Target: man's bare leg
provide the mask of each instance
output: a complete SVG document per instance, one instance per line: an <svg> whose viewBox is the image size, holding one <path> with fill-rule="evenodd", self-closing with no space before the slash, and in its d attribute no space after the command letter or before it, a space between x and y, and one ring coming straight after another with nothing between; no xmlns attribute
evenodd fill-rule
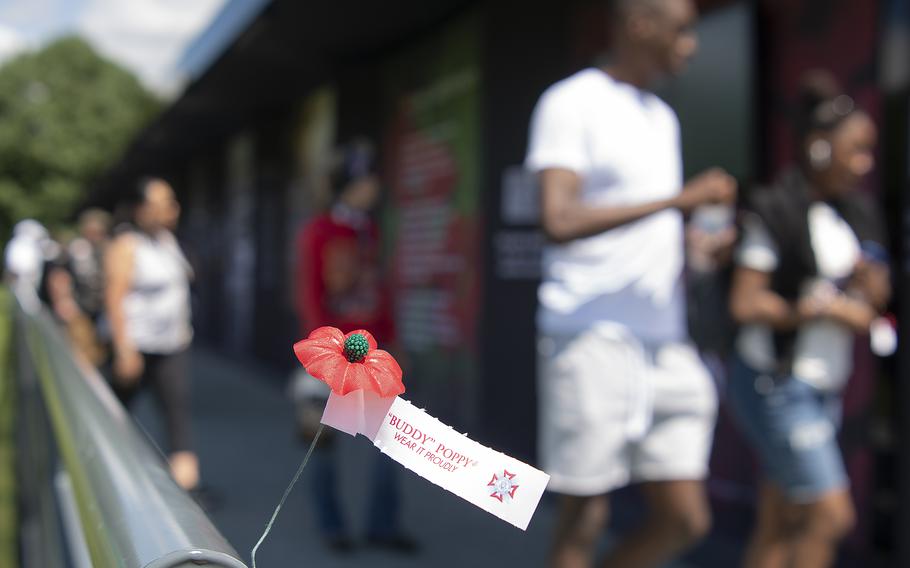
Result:
<svg viewBox="0 0 910 568"><path fill-rule="evenodd" d="M595 547L602 536L608 517L609 507L607 495L580 497L564 495L561 500L553 547L550 557L550 565L554 568L587 568L591 566Z"/></svg>
<svg viewBox="0 0 910 568"><path fill-rule="evenodd" d="M640 486L649 506L648 516L643 525L623 540L607 555L602 564L603 568L648 568L657 567L678 556L705 536L710 529L711 517L703 482L692 480L646 482Z"/></svg>

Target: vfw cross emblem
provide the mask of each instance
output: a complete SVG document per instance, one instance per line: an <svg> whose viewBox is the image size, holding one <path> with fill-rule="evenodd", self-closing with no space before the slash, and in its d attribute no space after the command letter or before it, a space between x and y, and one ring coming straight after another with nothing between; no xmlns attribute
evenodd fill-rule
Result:
<svg viewBox="0 0 910 568"><path fill-rule="evenodd" d="M515 493L519 486L516 478L516 474L503 470L502 477L494 473L491 480L487 485L489 489L491 497L505 503L510 503L514 497Z"/></svg>

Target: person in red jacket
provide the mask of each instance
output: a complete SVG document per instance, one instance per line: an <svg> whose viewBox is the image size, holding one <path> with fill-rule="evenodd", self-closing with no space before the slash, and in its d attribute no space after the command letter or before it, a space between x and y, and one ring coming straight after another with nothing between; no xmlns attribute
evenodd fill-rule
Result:
<svg viewBox="0 0 910 568"><path fill-rule="evenodd" d="M304 337L320 326L334 326L346 332L366 328L386 350L392 348L395 340L390 298L381 274L379 231L369 214L379 199L380 186L374 167L374 150L367 140L358 139L340 148L334 157L331 172L332 202L328 210L310 220L298 233L296 244L297 257L295 302ZM384 456L378 456L372 471L367 533L367 544L400 552L413 552L416 547L414 542L400 533L398 526L399 498L396 473L391 461ZM312 494L317 506L318 520L327 544L339 553L354 548L337 500L338 466L333 436L326 431L313 458ZM329 392L321 390L323 383L304 376L294 387L294 397L297 401L298 429L304 441L311 441Z"/></svg>
<svg viewBox="0 0 910 568"><path fill-rule="evenodd" d="M349 145L338 153L332 175L333 202L329 210L315 217L300 231L297 241L298 260L297 269L297 307L305 333L326 324L346 331L361 328L369 330L381 345L389 345L394 339L389 297L380 275L378 229L369 214L379 197L379 182L373 171L371 147L363 140Z"/></svg>

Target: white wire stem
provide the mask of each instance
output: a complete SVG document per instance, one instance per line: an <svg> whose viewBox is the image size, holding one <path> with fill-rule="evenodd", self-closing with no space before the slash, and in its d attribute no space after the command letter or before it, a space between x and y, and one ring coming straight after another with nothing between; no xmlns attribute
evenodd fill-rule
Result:
<svg viewBox="0 0 910 568"><path fill-rule="evenodd" d="M251 554L252 568L256 568L256 554L260 546L270 532L276 519L276 518L290 493L297 482L308 462L325 425L320 424L303 460L292 480L286 489L279 503L275 509L263 533L254 547Z"/></svg>

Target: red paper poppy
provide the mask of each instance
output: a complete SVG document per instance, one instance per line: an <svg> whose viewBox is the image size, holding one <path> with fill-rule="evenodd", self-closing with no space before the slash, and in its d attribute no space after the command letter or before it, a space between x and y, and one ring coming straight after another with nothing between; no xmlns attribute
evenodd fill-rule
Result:
<svg viewBox="0 0 910 568"><path fill-rule="evenodd" d="M310 333L307 339L297 342L294 346L295 354L310 375L326 383L335 394L344 395L357 390L371 391L382 397L401 395L405 390L402 380L402 371L396 360L386 351L378 349L374 338L367 330L357 330L344 335L339 329L332 327L320 327Z"/></svg>

